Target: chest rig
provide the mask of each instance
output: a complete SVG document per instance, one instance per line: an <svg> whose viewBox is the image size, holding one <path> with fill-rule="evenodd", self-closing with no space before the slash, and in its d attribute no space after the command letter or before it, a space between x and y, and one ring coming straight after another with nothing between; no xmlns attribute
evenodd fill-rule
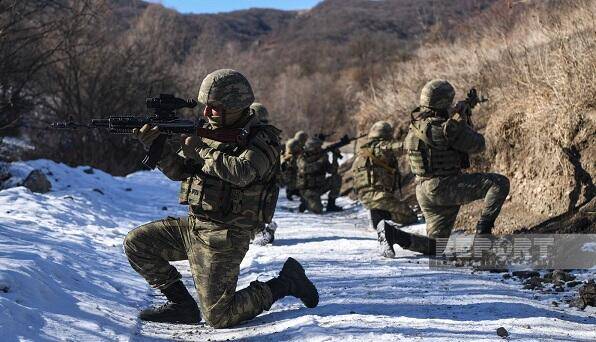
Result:
<svg viewBox="0 0 596 342"><path fill-rule="evenodd" d="M263 223L270 223L274 214L279 192L278 179L280 170L279 163L279 153L280 149L279 142L276 132L266 126L252 127L247 144L252 145L265 154L272 166L266 174L244 187L240 187L216 177L208 175L199 171L182 182L179 200L181 204L186 204L190 206L190 214L208 220L228 224L242 228L254 228ZM230 156L239 157L248 149L237 144L214 142L216 141L206 141L210 147Z"/></svg>

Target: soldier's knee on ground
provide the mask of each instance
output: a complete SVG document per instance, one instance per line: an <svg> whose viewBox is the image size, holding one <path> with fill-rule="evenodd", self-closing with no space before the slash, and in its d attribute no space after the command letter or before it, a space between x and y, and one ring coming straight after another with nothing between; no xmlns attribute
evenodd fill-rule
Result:
<svg viewBox="0 0 596 342"><path fill-rule="evenodd" d="M308 210L315 214L321 214L323 213L323 209L322 205L318 204L312 204L308 206Z"/></svg>
<svg viewBox="0 0 596 342"><path fill-rule="evenodd" d="M207 324L216 329L221 329L231 327L233 323L226 314L222 314L215 310L204 309L201 313Z"/></svg>
<svg viewBox="0 0 596 342"><path fill-rule="evenodd" d="M143 234L142 226L140 226L136 228L128 232L128 233L124 239L123 244L125 253L130 259L130 256L135 254L138 249L138 241L143 238L140 238Z"/></svg>

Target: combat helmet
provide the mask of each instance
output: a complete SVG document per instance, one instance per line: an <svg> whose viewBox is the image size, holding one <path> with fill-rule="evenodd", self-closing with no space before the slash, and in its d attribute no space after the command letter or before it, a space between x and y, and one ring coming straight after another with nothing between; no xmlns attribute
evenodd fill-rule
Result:
<svg viewBox="0 0 596 342"><path fill-rule="evenodd" d="M295 134L294 139L295 139L299 141L301 145L303 145L307 142L308 136L304 131L299 131Z"/></svg>
<svg viewBox="0 0 596 342"><path fill-rule="evenodd" d="M382 139L391 139L393 134L393 128L389 122L385 121L378 121L371 127L368 134L368 138L371 139L379 138Z"/></svg>
<svg viewBox="0 0 596 342"><path fill-rule="evenodd" d="M321 140L317 138L309 138L306 142L304 146L304 151L316 151L321 149L323 144L322 140Z"/></svg>
<svg viewBox="0 0 596 342"><path fill-rule="evenodd" d="M209 119L212 124L226 126L234 123L247 114L246 110L254 101L254 94L251 86L248 80L240 72L230 69L219 69L207 75L201 84L198 96L198 102L206 106L211 106L222 112L223 116L220 118L210 117Z"/></svg>
<svg viewBox="0 0 596 342"><path fill-rule="evenodd" d="M421 107L439 111L448 109L452 104L455 94L454 88L448 81L441 79L435 79L428 82L422 89L420 96L420 105Z"/></svg>
<svg viewBox="0 0 596 342"><path fill-rule="evenodd" d="M293 154L295 154L299 152L301 148L300 142L296 139L292 138L286 142L286 153Z"/></svg>
<svg viewBox="0 0 596 342"><path fill-rule="evenodd" d="M269 121L269 115L268 111L264 105L258 102L254 102L250 107L251 109L259 119L260 122L264 123L268 123Z"/></svg>

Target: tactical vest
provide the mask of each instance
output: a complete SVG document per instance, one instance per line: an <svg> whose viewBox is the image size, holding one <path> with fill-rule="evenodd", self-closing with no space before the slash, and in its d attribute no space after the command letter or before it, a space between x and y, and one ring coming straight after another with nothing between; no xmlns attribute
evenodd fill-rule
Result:
<svg viewBox="0 0 596 342"><path fill-rule="evenodd" d="M431 177L452 175L459 174L462 168L462 153L450 147L444 132L444 124L447 120L443 118L431 117L417 121L414 121L410 124L409 131L404 142L404 147L407 152L410 166L413 174L423 177Z"/></svg>
<svg viewBox="0 0 596 342"><path fill-rule="evenodd" d="M325 181L327 169L327 164L329 163L327 154L320 151L313 152L309 151L304 151L297 160L297 189L315 189L323 187L325 185Z"/></svg>
<svg viewBox="0 0 596 342"><path fill-rule="evenodd" d="M270 223L274 214L279 192L278 179L280 171L279 164L280 147L277 129L272 126L252 126L248 144L252 145L265 154L273 166L267 174L244 187L239 187L223 180L200 172L195 174L182 182L179 200L181 204L190 205L191 214L208 220L231 225L242 228L249 228L254 229L264 223ZM224 143L209 141L209 146L232 156L239 156L247 149L236 144Z"/></svg>
<svg viewBox="0 0 596 342"><path fill-rule="evenodd" d="M397 190L399 174L397 166L397 161L394 155L394 151L383 148L383 141L379 140L373 140L361 146L354 161L352 168L353 172L353 185L356 192L358 193L370 191L377 191L393 193Z"/></svg>

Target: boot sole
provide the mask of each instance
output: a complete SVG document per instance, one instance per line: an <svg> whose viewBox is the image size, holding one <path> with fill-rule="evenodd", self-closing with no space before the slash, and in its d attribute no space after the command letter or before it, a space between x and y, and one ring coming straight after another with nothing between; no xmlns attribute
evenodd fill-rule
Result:
<svg viewBox="0 0 596 342"><path fill-rule="evenodd" d="M299 271L304 279L306 279L306 285L308 288L307 292L314 293L315 300L311 303L309 303L302 298L300 298L306 307L310 308L314 308L318 305L319 301L319 294L317 289L312 282L306 275L304 269L300 263L295 259L290 257L285 263L291 263L292 267Z"/></svg>

